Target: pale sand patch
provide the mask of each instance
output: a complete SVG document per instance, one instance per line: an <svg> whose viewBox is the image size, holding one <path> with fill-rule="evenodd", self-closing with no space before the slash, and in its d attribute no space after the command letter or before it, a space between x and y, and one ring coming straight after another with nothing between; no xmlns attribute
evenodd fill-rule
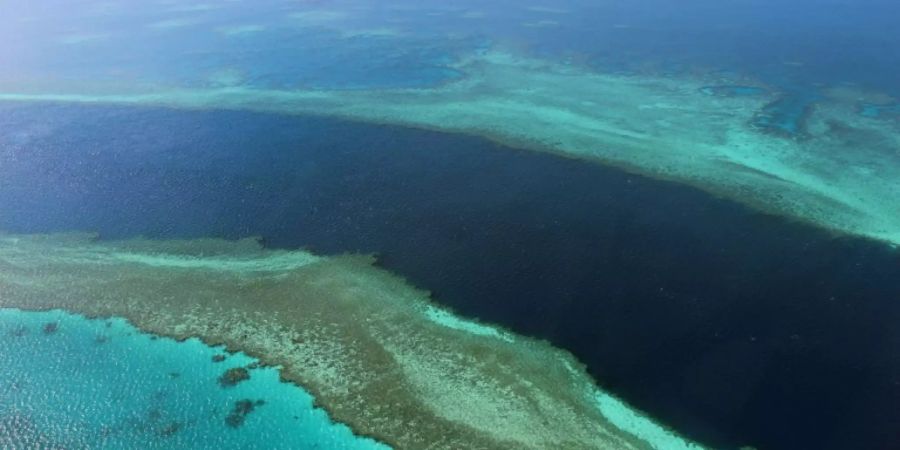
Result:
<svg viewBox="0 0 900 450"><path fill-rule="evenodd" d="M299 11L290 13L287 17L293 22L299 25L318 26L325 24L329 24L344 20L349 17L348 13L342 11L332 10L310 10L306 11Z"/></svg>
<svg viewBox="0 0 900 450"><path fill-rule="evenodd" d="M342 38L367 38L390 37L400 37L405 35L405 33L398 29L389 27L379 27L377 28L342 29L339 32Z"/></svg>
<svg viewBox="0 0 900 450"><path fill-rule="evenodd" d="M520 24L524 27L529 28L552 28L560 26L560 24L558 21L550 20L542 20L540 21L531 22L527 22Z"/></svg>
<svg viewBox="0 0 900 450"><path fill-rule="evenodd" d="M109 39L110 35L106 33L84 33L82 34L70 34L64 35L58 39L58 42L65 45L77 45L103 41Z"/></svg>
<svg viewBox="0 0 900 450"><path fill-rule="evenodd" d="M200 12L216 10L221 6L207 3L189 4L180 4L176 2L165 2L168 3L175 3L165 9L169 12Z"/></svg>
<svg viewBox="0 0 900 450"><path fill-rule="evenodd" d="M524 8L529 11L544 14L555 14L560 15L571 14L571 10L560 8L547 6L535 5Z"/></svg>
<svg viewBox="0 0 900 450"><path fill-rule="evenodd" d="M215 31L226 36L235 37L251 35L265 31L266 27L261 25L247 24L245 25L238 25L219 27L215 29Z"/></svg>
<svg viewBox="0 0 900 450"><path fill-rule="evenodd" d="M212 86L221 87L237 86L243 83L246 78L242 71L235 68L223 68L212 72L207 79Z"/></svg>
<svg viewBox="0 0 900 450"><path fill-rule="evenodd" d="M160 30L164 30L187 27L201 23L198 20L190 18L178 18L176 19L170 19L154 22L147 25L148 29L149 28Z"/></svg>
<svg viewBox="0 0 900 450"><path fill-rule="evenodd" d="M469 19L482 19L487 17L486 13L482 11L466 11L459 15L460 18Z"/></svg>

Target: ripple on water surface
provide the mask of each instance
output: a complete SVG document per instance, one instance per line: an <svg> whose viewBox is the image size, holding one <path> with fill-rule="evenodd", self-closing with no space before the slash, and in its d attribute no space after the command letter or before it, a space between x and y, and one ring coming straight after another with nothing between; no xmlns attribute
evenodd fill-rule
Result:
<svg viewBox="0 0 900 450"><path fill-rule="evenodd" d="M0 437L0 449L10 445L36 448L257 448L263 443L270 449L273 443L289 449L384 449L388 447L371 440L354 436L348 427L331 422L324 411L313 407L313 397L300 388L280 381L277 368L257 367L255 359L240 353L230 354L192 339L182 342L142 333L122 319L94 320L58 311L40 312L0 309ZM240 372L248 377L227 377Z"/></svg>

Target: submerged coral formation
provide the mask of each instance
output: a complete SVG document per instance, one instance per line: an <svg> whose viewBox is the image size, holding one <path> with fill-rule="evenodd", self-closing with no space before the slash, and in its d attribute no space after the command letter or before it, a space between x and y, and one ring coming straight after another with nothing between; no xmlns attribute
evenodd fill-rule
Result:
<svg viewBox="0 0 900 450"><path fill-rule="evenodd" d="M261 400L252 401L252 400L247 399L236 401L233 408L226 418L225 421L228 426L234 428L241 427L249 414L253 412L256 408L265 404L265 401Z"/></svg>
<svg viewBox="0 0 900 450"><path fill-rule="evenodd" d="M121 316L147 332L183 339L196 336L208 343L257 356L261 363L280 366L283 378L309 389L336 420L349 424L354 430L400 448L439 448L700 449L598 390L578 362L567 353L542 342L503 331L488 334L486 325L468 326L430 303L427 292L416 290L397 277L372 265L372 258L363 256L319 257L305 252L264 250L253 240L233 242L206 240L172 242L132 241L113 243L96 242L86 235L0 236L0 307L33 310L61 309L96 317ZM236 405L234 424L238 424L256 403Z"/></svg>
<svg viewBox="0 0 900 450"><path fill-rule="evenodd" d="M0 86L0 101L51 101L162 105L185 108L220 108L327 115L480 135L519 147L602 162L656 177L684 182L769 212L812 223L836 231L900 244L900 211L894 199L900 198L900 155L900 125L896 121L876 120L859 113L859 104L834 96L817 100L814 106L802 97L777 98L777 94L759 88L710 89L719 79L612 74L499 51L475 52L452 66L465 77L436 87L415 89L285 90L239 86L187 89L135 85L125 88L51 85L42 87Z"/></svg>
<svg viewBox="0 0 900 450"><path fill-rule="evenodd" d="M234 368L227 369L219 379L219 384L223 387L232 387L246 380L250 379L250 373L246 368L240 367L236 367Z"/></svg>

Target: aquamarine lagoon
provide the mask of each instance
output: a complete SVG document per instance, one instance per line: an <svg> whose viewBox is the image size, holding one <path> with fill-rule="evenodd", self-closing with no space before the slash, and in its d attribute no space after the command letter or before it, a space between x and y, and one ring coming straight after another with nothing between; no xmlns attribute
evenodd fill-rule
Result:
<svg viewBox="0 0 900 450"><path fill-rule="evenodd" d="M299 387L281 382L276 367L257 367L259 362L245 355L207 346L194 338L180 342L143 333L120 318L90 319L60 311L34 312L4 309L0 314L3 344L2 361L2 408L0 412L0 442L6 448L258 448L308 449L321 448L348 449L386 449L385 445L353 435L347 427L331 422L324 411L314 406L313 398ZM233 386L221 384L220 379L228 369L249 367L250 378Z"/></svg>

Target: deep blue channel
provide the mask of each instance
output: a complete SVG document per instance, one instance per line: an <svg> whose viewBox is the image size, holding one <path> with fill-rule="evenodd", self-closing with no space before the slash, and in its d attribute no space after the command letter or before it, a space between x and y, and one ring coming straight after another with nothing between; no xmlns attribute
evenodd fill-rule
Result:
<svg viewBox="0 0 900 450"><path fill-rule="evenodd" d="M242 237L259 234L271 247L305 247L320 253L377 252L383 265L462 313L505 325L521 333L546 338L581 358L601 385L690 437L722 449L748 445L769 449L897 449L900 439L900 250L862 239L840 238L811 227L763 214L685 186L654 180L590 163L502 147L479 138L321 118L234 112L188 112L163 109L0 104L0 230L22 233L93 229L109 240L137 235L164 238L201 236Z"/></svg>

